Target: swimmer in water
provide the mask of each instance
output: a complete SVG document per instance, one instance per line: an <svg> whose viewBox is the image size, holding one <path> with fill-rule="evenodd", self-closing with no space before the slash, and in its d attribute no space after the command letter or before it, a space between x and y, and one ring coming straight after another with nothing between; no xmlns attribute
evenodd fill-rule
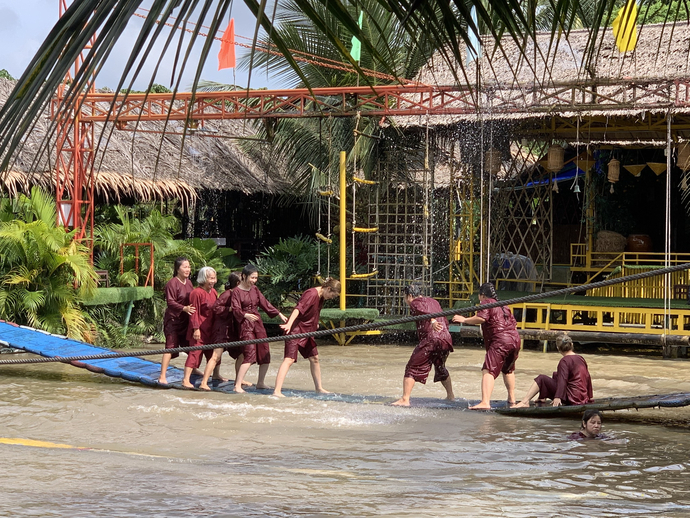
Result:
<svg viewBox="0 0 690 518"><path fill-rule="evenodd" d="M600 433L602 426L602 414L597 410L588 410L584 412L580 430L572 434L567 438L570 440L603 439L607 438Z"/></svg>

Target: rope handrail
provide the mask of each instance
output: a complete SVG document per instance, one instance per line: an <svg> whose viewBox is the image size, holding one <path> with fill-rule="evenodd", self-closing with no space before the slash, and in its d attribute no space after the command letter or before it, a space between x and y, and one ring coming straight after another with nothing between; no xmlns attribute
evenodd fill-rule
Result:
<svg viewBox="0 0 690 518"><path fill-rule="evenodd" d="M384 321L373 322L330 329L324 329L310 332L240 341L165 349L147 350L135 352L101 353L103 354L62 357L0 360L0 365L32 364L45 363L68 363L80 361L148 356L222 348L226 349L242 347L247 345L282 341L287 338L292 339L314 338L336 334L375 329L435 318L452 316L457 314L472 313L480 310L518 304L550 297L560 296L596 288L617 284L625 281L636 280L652 276L690 269L690 262L658 270L633 274L629 276L566 288L545 293L537 293L503 301L497 301L492 303L462 308L451 309L429 314L401 317Z"/></svg>

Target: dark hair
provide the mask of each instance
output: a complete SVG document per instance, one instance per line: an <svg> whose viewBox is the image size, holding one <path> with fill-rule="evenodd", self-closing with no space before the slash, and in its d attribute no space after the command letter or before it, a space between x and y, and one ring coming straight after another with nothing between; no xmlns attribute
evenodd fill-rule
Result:
<svg viewBox="0 0 690 518"><path fill-rule="evenodd" d="M185 256L180 256L175 260L173 270L173 277L176 277L178 273L179 269L184 262L189 262L188 258L184 257Z"/></svg>
<svg viewBox="0 0 690 518"><path fill-rule="evenodd" d="M590 410L586 410L583 415L582 421L583 425L585 424L595 416L599 416L600 419L603 420L601 413L597 410L591 409Z"/></svg>
<svg viewBox="0 0 690 518"><path fill-rule="evenodd" d="M566 335L562 335L556 338L556 345L559 352L563 353L573 351L574 347L571 337Z"/></svg>
<svg viewBox="0 0 690 518"><path fill-rule="evenodd" d="M482 284L479 288L479 295L497 300L499 299L496 293L495 288L491 282Z"/></svg>
<svg viewBox="0 0 690 518"><path fill-rule="evenodd" d="M225 289L227 290L231 290L233 289L240 283L241 279L239 274L235 272L232 272L229 276L228 280L225 285Z"/></svg>
<svg viewBox="0 0 690 518"><path fill-rule="evenodd" d="M404 287L404 292L406 296L408 295L416 298L422 296L424 288L420 283L412 283Z"/></svg>
<svg viewBox="0 0 690 518"><path fill-rule="evenodd" d="M251 264L247 264L243 269L241 273L241 279L243 280L250 276L251 274L259 272L258 271L258 269L255 265Z"/></svg>

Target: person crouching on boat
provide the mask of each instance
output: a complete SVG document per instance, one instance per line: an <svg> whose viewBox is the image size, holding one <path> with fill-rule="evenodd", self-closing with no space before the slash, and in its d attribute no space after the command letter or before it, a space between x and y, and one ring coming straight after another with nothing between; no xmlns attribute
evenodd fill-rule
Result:
<svg viewBox="0 0 690 518"><path fill-rule="evenodd" d="M481 325L486 351L485 360L482 367L481 402L469 408L474 409L490 409L490 400L496 379L501 372L508 394L507 399L509 404L515 404L515 379L514 375L515 365L520 349L520 339L516 326L516 321L510 309L504 306L479 310L476 315L471 317L465 317L461 315L455 315L451 321L473 325ZM479 304L490 304L498 300L493 284L484 282L479 289Z"/></svg>
<svg viewBox="0 0 690 518"><path fill-rule="evenodd" d="M238 341L238 336L235 322L231 307L231 300L232 290L236 288L240 281L239 274L232 272L225 285L225 290L217 299L212 307L213 317L212 331L213 339L212 343L223 343ZM213 355L207 362L199 389L210 390L208 386L208 380L216 366L220 363L223 351L227 350L229 354L235 361L235 376L243 360L242 347L233 347L228 349L218 348L213 350ZM251 383L244 383L251 386Z"/></svg>
<svg viewBox="0 0 690 518"><path fill-rule="evenodd" d="M196 312L190 316L187 336L190 346L198 346L213 343L212 329L213 319L212 307L218 296L214 286L217 280L216 271L211 267L206 266L199 270L197 278L197 286L190 295L190 303L196 308ZM213 354L213 350L198 350L189 352L186 360L182 385L188 388L193 388L190 378L192 371L200 366L202 353L208 362ZM220 365L218 363L214 377L220 379L219 370Z"/></svg>
<svg viewBox="0 0 690 518"><path fill-rule="evenodd" d="M165 348L169 349L189 346L186 336L189 322L189 316L195 312L195 307L189 303L189 296L194 288L190 279L191 266L187 258L179 257L174 262L173 277L165 286L165 295L167 306L164 317L164 324ZM167 384L166 373L172 358L177 358L179 353L163 354L161 365L161 373L157 382Z"/></svg>
<svg viewBox="0 0 690 518"><path fill-rule="evenodd" d="M592 402L593 393L591 379L586 361L582 356L575 354L572 340L568 335L557 338L557 349L563 356L559 362L556 371L552 377L545 375L539 375L535 380L525 396L518 404L514 405L515 408L528 407L532 398L538 393L540 400L552 399L552 406L569 405L582 405Z"/></svg>
<svg viewBox="0 0 690 518"><path fill-rule="evenodd" d="M580 430L572 434L567 438L571 440L602 439L608 439L608 437L600 433L602 428L602 416L600 412L596 410L591 409L584 412Z"/></svg>
<svg viewBox="0 0 690 518"><path fill-rule="evenodd" d="M328 277L321 286L307 289L302 295L286 323L280 326L287 335L312 332L318 330L320 313L325 301L333 299L340 294L340 281ZM273 396L284 397L281 391L283 384L291 365L297 361L298 351L305 358L309 360L311 373L317 393L330 393L322 388L320 366L317 345L313 337L292 340L286 337L284 352L284 358L277 375Z"/></svg>
<svg viewBox="0 0 690 518"><path fill-rule="evenodd" d="M241 281L233 291L231 297L231 305L234 317L239 327L239 340L249 340L257 338L266 338L267 336L262 320L258 312L259 307L271 317L279 316L284 324L288 319L267 300L255 285L258 279L258 270L254 265L248 264L241 272ZM256 389L268 389L265 383L265 378L270 362L270 348L268 343L246 345L243 350L244 359L237 373L234 389L235 392L245 392L242 387L245 375L253 363L259 363L259 374Z"/></svg>
<svg viewBox="0 0 690 518"><path fill-rule="evenodd" d="M403 396L392 404L396 406L410 406L410 396L415 382L425 384L433 364L435 370L434 382L440 382L446 391L446 400L454 401L451 378L445 364L450 352L453 352L452 340L448 328L448 323L445 317L420 320L416 322L419 343L415 348L406 366L403 382ZM442 310L439 304L435 299L423 296L423 290L420 284L414 283L404 288L405 299L409 306L411 315L421 315L441 312Z"/></svg>

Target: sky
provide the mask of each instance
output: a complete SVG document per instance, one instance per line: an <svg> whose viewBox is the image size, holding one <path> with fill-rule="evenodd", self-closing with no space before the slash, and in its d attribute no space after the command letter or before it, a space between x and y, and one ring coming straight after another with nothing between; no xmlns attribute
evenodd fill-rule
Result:
<svg viewBox="0 0 690 518"><path fill-rule="evenodd" d="M58 0L0 0L0 69L6 69L13 77L18 78L23 73L31 59L58 19ZM141 18L133 17L96 80L96 88L107 87L114 89L119 81L122 69L127 60L131 46L134 41L143 22ZM217 70L218 62L216 57L221 44L216 40L202 72L201 79L248 87L248 73L243 70L226 69L221 71ZM252 38L256 21L243 2L240 0L233 2L232 16L235 20L235 32L237 42L242 42L241 36ZM268 77L265 70L255 69L252 73L251 88L271 87L280 88L280 84ZM170 87L173 64L172 56L166 56L154 82ZM142 90L147 87L155 66L155 62L149 62L133 86L134 90ZM198 59L192 58L180 81L180 90L185 91L191 86ZM198 56L202 42L200 39L196 44L197 51L194 56ZM245 50L237 47L236 51L238 58ZM223 30L227 24L226 19L222 24ZM144 7L151 2L143 2Z"/></svg>

